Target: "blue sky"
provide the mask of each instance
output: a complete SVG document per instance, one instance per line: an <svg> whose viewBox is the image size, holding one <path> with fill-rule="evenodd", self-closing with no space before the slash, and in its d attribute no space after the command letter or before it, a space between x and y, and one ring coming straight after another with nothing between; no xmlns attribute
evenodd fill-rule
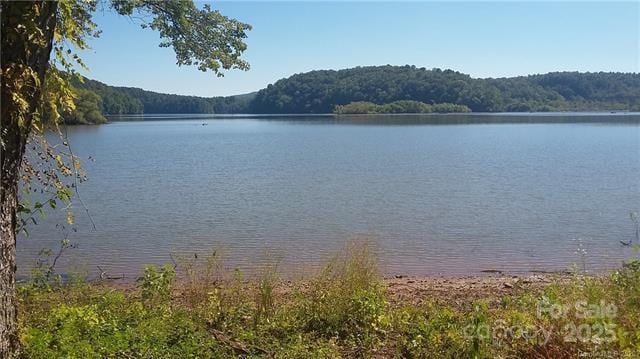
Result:
<svg viewBox="0 0 640 359"><path fill-rule="evenodd" d="M468 2L311 2L307 1L289 2L217 2L212 5L224 14L252 25L244 58L251 63L249 72L230 71L222 78L187 67L177 67L172 49L158 48L159 36L151 30L143 30L131 19L118 16L106 10L97 12L95 19L103 32L100 38L91 40L92 49L82 54L90 69L87 76L112 85L139 87L159 92L206 96L231 95L255 91L292 74L317 69L337 69L369 65L413 65L430 68L449 68L479 77L499 77L558 71L607 71L640 72L640 2Z"/></svg>

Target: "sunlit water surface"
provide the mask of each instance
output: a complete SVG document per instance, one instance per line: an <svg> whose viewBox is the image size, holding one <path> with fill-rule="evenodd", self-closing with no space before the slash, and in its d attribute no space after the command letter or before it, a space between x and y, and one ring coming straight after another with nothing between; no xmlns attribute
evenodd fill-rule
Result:
<svg viewBox="0 0 640 359"><path fill-rule="evenodd" d="M77 232L70 231L68 238L79 246L67 252L60 267L96 274L98 264L112 275L123 273L134 278L144 264L171 262L170 253L204 253L214 248L223 252L229 266L251 271L269 262L278 261L282 272L296 274L313 267L340 251L349 238L366 238L375 251L386 274L445 275L473 274L485 270L500 270L514 273L541 270L564 270L575 264L593 271L615 267L634 253L619 242L633 239L634 229L629 213L640 210L640 115L628 114L620 117L554 115L525 118L536 123L522 123L524 116L453 116L350 118L313 117L225 118L192 115L190 120L116 122L105 125L69 127L68 133L73 152L82 157L90 179L78 188L96 226L95 230L78 202L75 206ZM55 248L64 235L55 225L64 221L62 212L55 212L29 229L30 237L18 239L20 274L27 275L41 248Z"/></svg>

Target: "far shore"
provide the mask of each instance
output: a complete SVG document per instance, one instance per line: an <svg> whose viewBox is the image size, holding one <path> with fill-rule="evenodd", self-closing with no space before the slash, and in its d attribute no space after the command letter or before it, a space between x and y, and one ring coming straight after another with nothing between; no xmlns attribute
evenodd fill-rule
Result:
<svg viewBox="0 0 640 359"><path fill-rule="evenodd" d="M581 112L482 112L460 113L403 113L337 114L331 113L309 114L207 114L141 114L119 115L107 115L108 123L170 121L201 121L204 126L208 121L223 120L232 120L317 121L360 124L378 123L389 124L474 124L497 123L523 124L532 123L592 123L601 122L624 123L640 123L640 112L616 111L602 111L596 112L585 111ZM86 126L94 126L92 123Z"/></svg>

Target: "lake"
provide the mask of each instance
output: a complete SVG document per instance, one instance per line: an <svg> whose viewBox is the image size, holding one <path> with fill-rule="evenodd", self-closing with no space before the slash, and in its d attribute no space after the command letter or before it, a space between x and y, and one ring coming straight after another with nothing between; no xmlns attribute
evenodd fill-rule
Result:
<svg viewBox="0 0 640 359"><path fill-rule="evenodd" d="M68 134L73 151L82 158L90 179L79 186L79 193L96 225L95 231L83 209L76 203L76 228L68 238L79 246L65 254L64 267L96 274L98 264L112 275L123 273L133 278L146 263L171 263L170 253L204 253L213 249L222 250L230 266L250 271L276 260L283 272L297 273L327 260L351 239L366 239L376 251L385 274L438 275L467 275L490 269L516 273L540 270L564 270L576 264L593 272L613 268L632 255L631 249L620 244L635 237L630 212L640 210L640 115L576 115L552 114L543 116L510 115L334 117L187 116L187 121L170 116L146 117L163 121L114 122L106 125L69 127ZM56 226L64 215L55 211L36 226L29 226L30 237L18 239L19 273L27 274L41 248L54 247L64 235Z"/></svg>

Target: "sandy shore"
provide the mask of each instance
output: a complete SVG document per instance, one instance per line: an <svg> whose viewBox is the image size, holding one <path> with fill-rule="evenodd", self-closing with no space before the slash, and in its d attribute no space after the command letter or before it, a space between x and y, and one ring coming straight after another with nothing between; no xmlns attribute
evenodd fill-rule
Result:
<svg viewBox="0 0 640 359"><path fill-rule="evenodd" d="M441 302L461 309L467 308L476 301L483 300L491 306L498 305L504 296L512 296L525 293L534 294L553 284L559 284L570 281L575 275L563 273L546 273L522 275L508 275L497 273L489 274L454 277L409 276L401 275L383 277L383 281L387 287L388 298L392 306L398 306L410 304L416 305L426 302ZM306 280L297 281L281 280L276 286L276 291L286 296L290 295L297 288L301 285L303 289L308 285ZM135 291L138 284L130 281L106 280L95 284L130 292ZM174 294L179 296L184 288L178 279Z"/></svg>
<svg viewBox="0 0 640 359"><path fill-rule="evenodd" d="M574 277L567 274L538 274L511 276L499 274L493 275L479 275L463 277L419 277L403 276L387 277L383 280L388 286L388 290L392 304L408 303L419 304L425 301L445 301L449 304L458 307L465 307L478 300L484 300L492 304L497 304L503 296L515 295L524 292L533 293L538 292L551 284L565 282Z"/></svg>

